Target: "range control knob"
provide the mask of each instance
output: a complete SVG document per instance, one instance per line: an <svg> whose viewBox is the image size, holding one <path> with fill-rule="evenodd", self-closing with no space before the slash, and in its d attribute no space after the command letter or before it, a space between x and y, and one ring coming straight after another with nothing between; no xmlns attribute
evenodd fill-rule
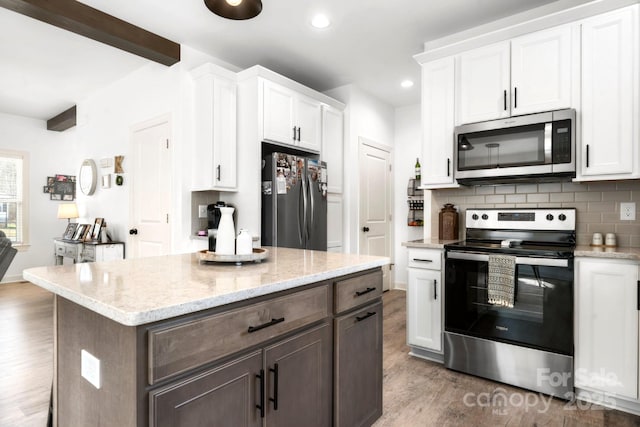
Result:
<svg viewBox="0 0 640 427"><path fill-rule="evenodd" d="M482 217L483 220L488 220L489 216L487 214L483 214Z"/></svg>
<svg viewBox="0 0 640 427"><path fill-rule="evenodd" d="M567 218L565 214L560 214L558 217L559 220L561 221L565 221Z"/></svg>
<svg viewBox="0 0 640 427"><path fill-rule="evenodd" d="M554 218L555 217L551 214L547 214L546 217L547 220L552 221Z"/></svg>
<svg viewBox="0 0 640 427"><path fill-rule="evenodd" d="M474 220L478 220L479 218L479 216L478 215L474 213L472 216L473 221Z"/></svg>

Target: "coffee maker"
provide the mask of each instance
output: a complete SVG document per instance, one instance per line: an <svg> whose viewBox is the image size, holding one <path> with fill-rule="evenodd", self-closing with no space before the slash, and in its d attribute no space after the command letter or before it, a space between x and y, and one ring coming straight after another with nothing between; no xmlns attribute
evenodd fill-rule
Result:
<svg viewBox="0 0 640 427"><path fill-rule="evenodd" d="M220 207L234 207L234 206L223 201L218 201L213 204L209 204L207 207L207 212L209 251L214 253L216 249L217 233L219 224L221 217ZM235 209L233 214L234 222L236 224L236 212Z"/></svg>

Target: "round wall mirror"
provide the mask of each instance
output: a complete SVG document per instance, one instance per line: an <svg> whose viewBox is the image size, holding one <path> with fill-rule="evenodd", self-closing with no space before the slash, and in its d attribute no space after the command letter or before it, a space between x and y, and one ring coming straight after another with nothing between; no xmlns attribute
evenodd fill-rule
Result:
<svg viewBox="0 0 640 427"><path fill-rule="evenodd" d="M91 159L87 159L82 162L79 174L78 183L83 194L87 195L91 195L95 192L97 177L97 170L96 163Z"/></svg>

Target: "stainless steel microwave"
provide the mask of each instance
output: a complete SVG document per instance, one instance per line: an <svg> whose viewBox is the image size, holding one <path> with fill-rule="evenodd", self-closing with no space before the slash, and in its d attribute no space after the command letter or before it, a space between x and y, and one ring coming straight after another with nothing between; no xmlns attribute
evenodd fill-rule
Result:
<svg viewBox="0 0 640 427"><path fill-rule="evenodd" d="M455 144L456 178L459 183L466 185L493 184L515 182L544 182L569 180L575 176L576 167L575 156L575 123L576 113L574 109L560 110L463 125L455 128Z"/></svg>

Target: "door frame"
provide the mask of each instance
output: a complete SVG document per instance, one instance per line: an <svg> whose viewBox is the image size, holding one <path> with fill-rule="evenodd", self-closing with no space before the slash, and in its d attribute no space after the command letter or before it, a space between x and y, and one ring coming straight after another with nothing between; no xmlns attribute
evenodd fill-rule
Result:
<svg viewBox="0 0 640 427"><path fill-rule="evenodd" d="M133 134L142 130L166 123L167 125L169 141L169 157L168 161L170 170L166 172L169 174L169 184L168 188L169 196L169 206L168 239L169 253L173 253L173 238L175 211L174 208L174 182L172 170L173 170L173 125L171 113L165 113L144 121L136 123L131 125L129 131L129 151L132 159L131 164L135 164L135 151L133 148ZM134 217L135 196L134 191L134 187L130 185L129 198L129 224L128 228L131 228L131 223ZM127 229L127 246L132 247L131 238ZM132 251L125 251L127 255L132 253Z"/></svg>
<svg viewBox="0 0 640 427"><path fill-rule="evenodd" d="M389 154L389 164L391 169L389 172L389 180L388 207L391 218L389 221L389 256L390 260L389 273L389 277L390 287L395 286L395 282L393 279L393 273L395 250L394 252L395 226L395 216L393 208L394 196L394 150L392 146L378 142L362 136L358 136L358 159L362 151L363 146L368 146L385 152ZM357 238L356 241L357 253L360 254L360 240L359 235L361 227L360 220L360 214L361 198L362 194L360 190L360 165L358 165L357 186L357 190L358 197L356 219L357 225L356 234Z"/></svg>

